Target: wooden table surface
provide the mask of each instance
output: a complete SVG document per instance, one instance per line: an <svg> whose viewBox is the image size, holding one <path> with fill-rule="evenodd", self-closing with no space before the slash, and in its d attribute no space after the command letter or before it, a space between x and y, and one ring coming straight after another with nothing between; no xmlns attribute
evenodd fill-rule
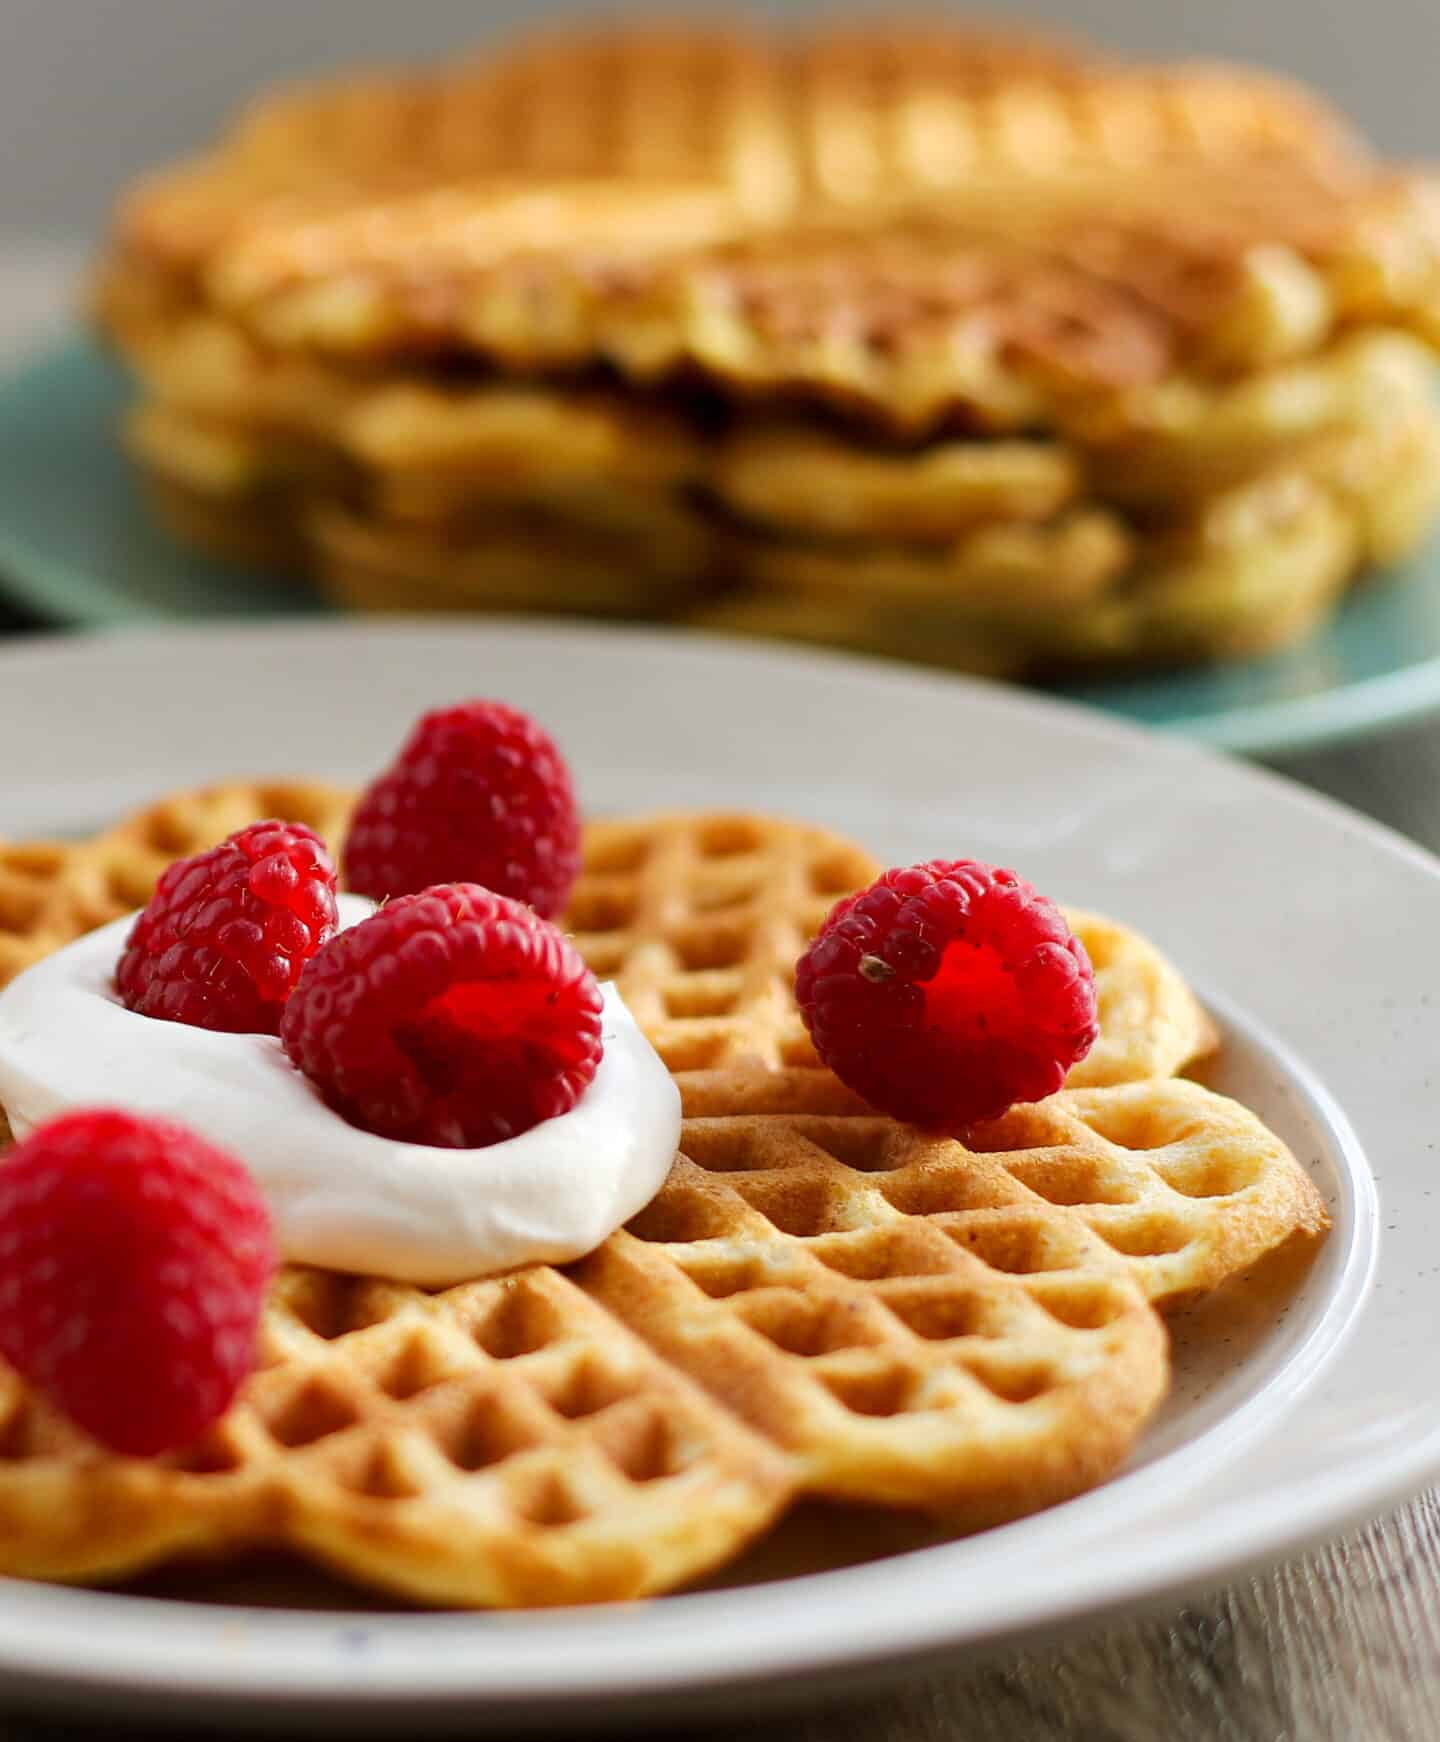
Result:
<svg viewBox="0 0 1440 1742"><path fill-rule="evenodd" d="M1184 1605L1133 1623L1105 1627L1056 1647L1004 1654L833 1709L743 1724L746 1742L1051 1742L1413 1742L1440 1738L1440 1495L1437 1491L1331 1545L1224 1590L1197 1594ZM1366 812L1440 853L1440 721L1344 749L1275 764L1281 771ZM75 1742L104 1735L155 1735L8 1714L0 1709L0 1742ZM663 1731L677 1742L735 1736L742 1727L729 1722L720 1728ZM0 631L23 630L22 617L0 606ZM5 298L0 293L0 351L8 338Z"/></svg>

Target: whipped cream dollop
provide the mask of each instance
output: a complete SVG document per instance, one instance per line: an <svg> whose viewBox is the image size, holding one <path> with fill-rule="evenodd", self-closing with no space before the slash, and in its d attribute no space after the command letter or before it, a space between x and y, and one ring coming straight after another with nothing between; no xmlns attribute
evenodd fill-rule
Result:
<svg viewBox="0 0 1440 1742"><path fill-rule="evenodd" d="M481 1149L445 1149L401 1142L356 1129L329 1108L272 1036L221 1033L149 1018L126 1009L113 994L111 977L134 916L97 930L28 969L0 995L0 1100L16 1136L72 1108L105 1105L174 1118L246 1162L269 1202L280 1254L294 1261L440 1287L529 1263L562 1262L592 1250L654 1197L670 1170L680 1135L678 1088L612 985L603 985L603 1055L592 1082L573 1109L512 1139ZM374 910L366 899L340 896L340 928L358 923Z"/></svg>

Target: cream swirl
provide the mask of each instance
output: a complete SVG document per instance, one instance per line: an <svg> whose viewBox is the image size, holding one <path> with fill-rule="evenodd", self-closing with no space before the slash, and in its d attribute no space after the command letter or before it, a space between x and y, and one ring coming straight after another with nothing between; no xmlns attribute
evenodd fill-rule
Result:
<svg viewBox="0 0 1440 1742"><path fill-rule="evenodd" d="M592 1250L655 1195L671 1167L681 1126L678 1089L612 985L604 985L604 1053L594 1078L574 1109L507 1141L476 1150L441 1149L383 1138L353 1127L328 1107L271 1036L220 1033L147 1018L124 1008L110 990L115 963L133 920L128 917L87 936L31 967L0 994L0 1099L17 1137L50 1117L84 1105L113 1105L179 1120L247 1163L269 1202L281 1255L293 1261L438 1287L536 1262L563 1262ZM366 900L341 896L342 929L374 911Z"/></svg>

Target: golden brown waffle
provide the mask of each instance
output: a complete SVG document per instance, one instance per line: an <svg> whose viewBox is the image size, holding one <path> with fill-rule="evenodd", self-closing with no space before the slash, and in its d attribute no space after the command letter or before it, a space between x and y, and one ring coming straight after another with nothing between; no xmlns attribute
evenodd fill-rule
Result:
<svg viewBox="0 0 1440 1742"><path fill-rule="evenodd" d="M176 1556L218 1556L256 1546L293 1548L357 1579L422 1602L459 1606L519 1606L627 1598L666 1588L726 1559L780 1512L793 1489L793 1475L773 1449L726 1414L556 1272L543 1268L438 1293L293 1267L282 1270L263 1315L257 1372L225 1419L186 1454L148 1462L109 1456L0 1368L0 1571L45 1579L111 1579Z"/></svg>
<svg viewBox="0 0 1440 1742"><path fill-rule="evenodd" d="M554 492L568 484L700 489L754 523L863 538L948 536L984 520L1045 518L1076 499L1086 484L1103 498L1174 508L1293 458L1294 445L1341 428L1373 428L1431 404L1436 369L1428 348L1406 334L1367 325L1297 362L1221 383L1177 375L1112 405L1068 439L948 437L918 446L881 442L861 429L841 433L795 417L775 421L752 409L715 429L686 414L688 402L542 381L433 384L418 376L355 375L312 358L268 351L219 318L167 306L111 313L149 397L141 418L162 421L165 435L145 452L193 475L207 466L185 450L222 444L230 473L313 471L315 448L393 492L423 484L453 515L515 489Z"/></svg>
<svg viewBox="0 0 1440 1742"><path fill-rule="evenodd" d="M1285 162L1249 172L1179 169L1148 177L1140 199L1128 174L979 184L908 213L855 215L778 232L712 229L688 245L658 191L631 190L628 229L593 189L567 195L551 240L527 233L535 199L515 195L500 222L484 190L450 191L298 226L276 222L248 229L210 267L205 292L215 305L275 348L364 360L467 351L527 372L604 362L639 384L698 372L731 396L798 392L916 434L959 414L1000 430L1112 414L1112 402L1190 368L1213 374L1271 365L1320 348L1344 322L1425 325L1440 279L1440 221L1428 183L1368 169L1340 174Z"/></svg>
<svg viewBox="0 0 1440 1742"><path fill-rule="evenodd" d="M1121 587L1095 588L1044 601L1024 585L1031 575L1054 588L1067 574L1043 566L1046 543L1032 534L986 534L959 554L1003 555L984 587L955 563L922 552L880 549L857 556L776 544L753 547L744 566L753 588L700 607L695 618L711 628L847 645L943 663L951 656L964 667L971 648L1007 651L1016 670L1221 657L1282 645L1310 627L1334 602L1356 568L1360 553L1357 523L1326 493L1298 476L1266 490L1265 510L1246 523L1243 538L1220 542L1174 538L1150 544ZM966 589L954 584L965 573Z"/></svg>
<svg viewBox="0 0 1440 1742"><path fill-rule="evenodd" d="M679 618L1028 676L1079 665L1223 658L1284 645L1329 611L1359 567L1405 552L1436 512L1426 436L1397 447L1395 426L1433 417L1428 346L1440 343L1440 181L1380 163L1325 104L1294 86L1235 68L1128 66L1074 44L1019 32L892 19L776 33L732 23L566 25L433 72L349 76L261 98L201 158L152 178L123 201L95 294L95 317L145 384L128 436L167 519L208 551L302 569L337 600L366 609L534 609ZM1251 517L1250 550L1200 533L1216 499L1284 471L1330 493ZM1354 438L1395 450L1384 464L1329 450Z"/></svg>
<svg viewBox="0 0 1440 1742"><path fill-rule="evenodd" d="M678 255L630 284L594 317L602 351L636 381L693 368L737 395L785 389L918 436L959 413L989 432L1053 427L1083 435L1144 427L1154 390L1185 373L1235 375L1322 349L1345 319L1399 327L1426 318L1440 288L1440 236L1431 195L1417 186L1378 180L1340 191L1291 164L1244 183L1180 173L1154 187L1157 207L1124 214L1124 188L1099 178L1067 189L1027 228L1022 213L1042 192L1032 185L891 223L762 237ZM1405 254L1408 269L1384 281L1380 238Z"/></svg>
<svg viewBox="0 0 1440 1742"><path fill-rule="evenodd" d="M817 1070L819 1064L790 993L794 962L837 900L872 881L882 868L862 850L825 830L745 815L694 817L681 815L630 822L590 821L586 831L586 865L565 918L596 974L615 980L627 1004L683 1087L691 1073L724 1067ZM1170 1076L1212 1049L1216 1039L1208 1019L1173 967L1138 934L1091 914L1068 914L1095 964L1102 1034L1091 1054L1072 1073L1072 1083L1089 1085Z"/></svg>
<svg viewBox="0 0 1440 1742"><path fill-rule="evenodd" d="M882 867L859 847L824 830L760 818L718 815L587 823L584 868L565 919L597 975L616 979L623 996L673 1073L757 1059L769 1066L817 1064L790 997L789 978L800 949L838 899L872 881ZM143 905L167 864L208 848L258 817L275 816L308 824L340 852L355 794L326 783L293 781L237 782L167 797L83 842L0 844L0 987L40 956ZM1071 1076L1072 1087L1173 1075L1214 1048L1215 1036L1208 1019L1174 968L1139 934L1098 916L1075 912L1069 916L1095 967L1102 1035Z"/></svg>
<svg viewBox="0 0 1440 1742"><path fill-rule="evenodd" d="M695 621L731 633L816 642L999 675L1020 675L1091 665L1109 666L1237 657L1281 647L1314 628L1367 563L1394 561L1414 551L1430 533L1440 506L1440 424L1428 409L1416 423L1328 438L1296 453L1302 470L1283 469L1193 506L1187 520L1139 540L1135 562L1111 574L1112 585L1059 592L1080 571L1039 558L1064 549L1028 528L988 529L940 557L919 547L877 547L862 551L754 541L735 565L750 586L697 607ZM995 562L989 585L971 573L957 586L964 560ZM1048 601L1034 588L1049 583Z"/></svg>
<svg viewBox="0 0 1440 1742"><path fill-rule="evenodd" d="M853 1177L889 1167L857 1146L883 1141L898 1168L938 1154L958 1148L878 1118L819 1066L790 993L793 963L838 897L871 880L879 868L865 853L824 830L742 814L590 823L585 867L565 920L597 974L614 981L681 1086L687 1118L719 1122L814 1114L842 1120L855 1143L831 1152L851 1165L843 1183L832 1165L816 1233L893 1219ZM1061 1110L1050 1124L1038 1109L1019 1108L974 1137L976 1151L1061 1150L1042 1166L998 1160L994 1165L1044 1197L1044 1177L1054 1178L1053 1202L1085 1207L1102 1235L1115 1230L1115 1249L1137 1257L1141 1226L1163 1200L1189 1225L1185 1245L1146 1250L1138 1266L1149 1292L1161 1299L1217 1284L1244 1250L1241 1267L1296 1228L1323 1226L1324 1214L1314 1189L1280 1142L1259 1130L1250 1114L1192 1084L1167 1081L1215 1046L1215 1031L1173 967L1133 932L1093 915L1066 913L1096 965L1101 1039L1047 1107ZM1115 1179L1105 1187L1093 1167L1079 1173L1069 1149L1100 1153L1110 1141L1127 1155L1106 1152ZM704 1170L748 1172L751 1163L694 1154L688 1125L684 1152ZM996 1187L1006 1203L1030 1202L1010 1186ZM1125 1217L1108 1214L1118 1204L1144 1207ZM1110 1091L1125 1084L1135 1089L1129 1101ZM1147 1098L1163 1082L1170 1099ZM1164 1148L1163 1161L1137 1159Z"/></svg>
<svg viewBox="0 0 1440 1742"><path fill-rule="evenodd" d="M701 598L717 542L714 530L703 523L693 527L683 513L625 527L585 525L542 514L501 515L469 532L436 536L421 528L370 522L334 505L316 510L307 523L309 555L321 585L343 604L369 610L547 610L613 617L670 615Z"/></svg>
<svg viewBox="0 0 1440 1742"><path fill-rule="evenodd" d="M1060 618L1040 611L1021 618L1001 612L968 612L943 605L929 609L904 594L932 571L917 572L914 558L878 559L864 571L867 582L893 581L895 603L840 596L831 583L849 579L853 569L839 560L772 552L751 572L765 584L697 607L689 619L700 627L739 636L818 644L986 676L1026 678L1082 669L1181 664L1258 655L1291 644L1306 635L1333 609L1355 569L1360 550L1356 526L1327 495L1313 493L1296 499L1292 513L1257 530L1243 551L1195 552L1149 566L1138 589Z"/></svg>
<svg viewBox="0 0 1440 1742"><path fill-rule="evenodd" d="M1012 72L1056 80L1078 56L1031 34L895 27L882 33L844 29L786 47L742 26L617 26L541 34L438 75L354 76L303 86L258 100L210 155L141 187L126 205L120 229L125 242L179 272L197 265L218 239L263 211L331 211L390 194L485 181L542 187L586 177L623 183L664 181L729 192L741 211L779 217L801 197L807 180L829 182L867 120L923 149L925 116L967 105ZM1333 117L1277 88L1273 104L1258 99L1253 120L1228 115L1218 133L1275 124L1326 151L1351 148Z"/></svg>
<svg viewBox="0 0 1440 1742"><path fill-rule="evenodd" d="M1098 391L1171 370L1188 355L1229 368L1313 347L1338 315L1416 320L1435 299L1437 226L1425 182L1386 175L1332 112L1293 86L1235 69L1127 67L1016 35L889 23L779 38L731 27L613 27L556 33L438 75L337 81L262 102L201 160L148 181L122 204L101 315L122 333L124 306L147 298L221 307L284 349L332 351L356 359L471 350L522 370L604 360L645 381L685 363L743 391L799 385L911 429L960 404L996 416L1038 372L1054 393L1087 380Z"/></svg>
<svg viewBox="0 0 1440 1742"><path fill-rule="evenodd" d="M1166 1075L1212 1043L1208 1023L1171 967L1123 927L1074 916L1096 960L1103 1030L1085 1079L1129 1084L1071 1089L971 1134L969 1150L877 1118L814 1062L786 990L796 952L835 898L875 872L863 851L823 830L742 813L593 822L568 921L597 972L613 976L680 1080L686 1111L681 1158L658 1198L593 1257L563 1274L542 1267L436 1294L287 1267L265 1309L260 1368L227 1418L188 1454L145 1464L105 1456L11 1377L0 1377L0 1568L37 1577L113 1577L169 1556L284 1543L363 1580L431 1603L508 1604L602 1599L668 1587L733 1552L801 1490L938 1509L963 1526L987 1525L1077 1492L1116 1467L1165 1386L1165 1336L1146 1303L1214 1284L1296 1230L1324 1226L1314 1191L1281 1144L1240 1107ZM338 788L285 782L178 795L85 842L7 850L0 913L18 943L0 973L141 901L162 866L266 812L307 820L339 845L352 799Z"/></svg>
<svg viewBox="0 0 1440 1742"><path fill-rule="evenodd" d="M354 795L324 783L290 781L236 782L169 797L82 841L0 842L0 987L40 957L86 933L145 905L166 865L212 846L259 817L280 817L310 825L327 841L343 840Z"/></svg>
<svg viewBox="0 0 1440 1742"><path fill-rule="evenodd" d="M1047 1207L1004 1228L982 1214L941 1223L931 1214L866 1219L851 1146L840 1123L723 1118L686 1120L680 1160L660 1198L575 1271L582 1286L732 1411L792 1453L816 1493L939 1510L961 1527L983 1527L1028 1511L1037 1492L1058 1500L1098 1480L1153 1407L1164 1362L1163 1333L1111 1252L1073 1217ZM828 1187L836 1210L820 1207Z"/></svg>
<svg viewBox="0 0 1440 1742"><path fill-rule="evenodd" d="M1281 646L1314 626L1366 564L1401 559L1427 536L1440 506L1440 419L1426 397L1403 393L1404 370L1383 412L1373 407L1350 424L1325 422L1329 381L1310 433L1282 442L1283 415L1253 426L1255 460L1272 459L1272 470L1177 504L1170 520L1153 503L1069 509L1054 520L981 523L945 542L783 536L702 510L679 492L558 483L526 505L444 502L448 482L396 490L401 514L368 513L330 502L310 509L305 467L272 479L285 451L250 433L211 432L177 414L180 438L146 455L162 510L184 536L223 556L270 548L310 567L341 601L369 609L477 608L669 615L736 632L819 641L1000 673L1230 656ZM963 522L987 488L934 497L923 466L895 459L862 465L893 474L895 510L932 532L944 511ZM837 491L850 469L843 459L828 474ZM1191 450L1203 466L1208 442L1197 436ZM1143 496L1144 449L1132 469ZM856 500L819 491L813 502ZM1290 385L1304 388L1309 371L1293 374Z"/></svg>
<svg viewBox="0 0 1440 1742"><path fill-rule="evenodd" d="M1116 514L1095 508L1068 513L1049 525L1001 524L983 526L942 545L883 543L851 545L738 536L730 540L731 573L761 592L798 593L892 613L917 605L956 610L962 623L977 619L1045 633L1048 613L1061 613L1063 624L1085 606L1114 592L1145 557L1144 541Z"/></svg>
<svg viewBox="0 0 1440 1742"><path fill-rule="evenodd" d="M1055 1380L1076 1361L1102 1360L1117 1390L1108 1404L1129 1420L1148 1352L1136 1347L1128 1300L1106 1273L1116 1254L1154 1299L1176 1298L1218 1283L1300 1228L1317 1234L1327 1222L1314 1189L1285 1149L1247 1113L1191 1083L1154 1081L1116 1089L1067 1092L973 1132L967 1145L931 1137L842 1103L826 1072L739 1073L747 1110L738 1113L735 1071L688 1084L681 1160L661 1196L574 1272L582 1285L733 1411L798 1456L813 1488L834 1496L940 1506L971 1526L1014 1515L1018 1493L1037 1482L1028 1425L1002 1403L1067 1407ZM985 1482L955 1444L955 1419L981 1419ZM1054 1468L1055 1496L1070 1490L1075 1473L1070 1463ZM1002 1300L990 1284L997 1270L1017 1286ZM799 1357L779 1372L767 1342ZM952 1480L937 1493L937 1466ZM1056 1335L1054 1319L1081 1336Z"/></svg>
<svg viewBox="0 0 1440 1742"><path fill-rule="evenodd" d="M1279 468L1308 464L1310 454L1340 436L1373 440L1414 424L1434 421L1436 362L1427 347L1409 334L1366 327L1351 333L1321 354L1220 385L1176 379L1151 394L1135 427L1112 432L1095 431L1084 450L1087 482L1102 499L1173 518L1191 505Z"/></svg>
<svg viewBox="0 0 1440 1742"><path fill-rule="evenodd" d="M258 219L350 210L388 196L498 180L535 188L589 177L634 185L661 179L724 193L747 218L780 222L818 199L852 204L957 185L987 168L1060 169L1082 164L1152 165L1173 158L1221 162L1296 154L1326 162L1357 158L1363 150L1345 124L1315 97L1281 81L1228 68L1151 69L1106 65L1095 54L1035 34L888 20L871 26L830 26L784 39L734 25L614 25L545 33L435 75L344 77L260 99L208 156L144 184L126 203L119 230L124 244L183 274L204 262L217 243Z"/></svg>
<svg viewBox="0 0 1440 1742"><path fill-rule="evenodd" d="M900 453L865 448L834 433L783 424L738 426L702 476L704 486L730 512L759 526L818 537L908 541L949 540L986 524L1049 521L1080 498L1084 480L1080 456L1059 443L1017 439L988 442L954 440Z"/></svg>

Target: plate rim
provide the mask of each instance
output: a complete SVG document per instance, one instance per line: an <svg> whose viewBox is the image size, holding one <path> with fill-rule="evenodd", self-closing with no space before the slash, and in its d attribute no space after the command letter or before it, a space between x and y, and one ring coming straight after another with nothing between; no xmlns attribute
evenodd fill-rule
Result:
<svg viewBox="0 0 1440 1742"><path fill-rule="evenodd" d="M169 626L177 621L159 605L144 599L118 598L86 570L77 569L71 561L48 554L0 518L0 594L27 607L59 631L81 632ZM0 408L11 394L25 391L53 369L87 366L98 374L116 367L96 337L73 327L51 335L0 369ZM297 614L331 618L342 615L335 606L316 593ZM203 624L217 624L227 620L217 615L194 620ZM252 613L238 620L261 620ZM196 563L209 561L196 555Z"/></svg>
<svg viewBox="0 0 1440 1742"><path fill-rule="evenodd" d="M69 664L78 683L96 666L183 652L198 658L197 642L223 643L227 654L244 638L253 657L265 641L302 638L330 641L486 642L570 647L575 657L595 658L605 643L629 643L666 654L689 666L770 670L775 681L817 664L810 653L688 639L663 630L558 625L548 621L482 626L463 618L448 620L409 619L393 623L316 619L298 622L176 625L118 635L43 635L0 648L0 696L6 676L32 669L53 680ZM1164 1536L1165 1514L1155 1514L1153 1539L1130 1544L1130 1561L1097 1598L1091 1593L1018 1626L1005 1624L1002 1604L992 1629L963 1642L976 1648L1106 1615L1275 1556L1407 1495L1440 1469L1440 1410L1433 1405L1424 1430L1378 1472L1373 1468L1352 1469L1340 1480L1332 1469L1300 1470L1283 1528L1260 1529L1243 1495L1228 1494L1220 1482L1205 1568L1176 1571ZM1406 838L1272 772L1229 761L1183 740L1164 737L1062 700L830 654L819 663L831 676L848 672L851 683L878 693L928 695L933 705L969 706L1007 716L1027 714L1099 744L1157 759L1174 771L1204 769L1212 778L1285 807L1297 808L1386 858L1397 858L1424 873L1440 905L1440 861ZM346 1659L347 1690L335 1690L335 1663L315 1672L331 1675L333 1685L318 1688L303 1676L283 1686L254 1688L255 1665L241 1652L218 1653L229 1669L210 1663L189 1684L169 1651L161 1682L130 1662L118 1680L107 1680L83 1625L87 1605L107 1605L141 1603L150 1622L170 1607L163 1600L0 1586L0 1612L12 1623L0 1637L0 1669L43 1671L45 1655L24 1623L23 1609L66 1604L64 1632L86 1643L74 1650L89 1661L89 1685L96 1690L188 1697L202 1693L251 1705L301 1701L321 1707L354 1700L357 1677L367 1700L385 1700L383 1677ZM478 1624L475 1616L426 1615L342 1620L342 1630L444 1633ZM881 1603L867 1614L868 1656L893 1664L955 1648L945 1637L904 1646L873 1623ZM717 1685L679 1655L660 1653L654 1697ZM776 1674L826 1673L826 1664L775 1666L751 1641L752 1661L738 1679L733 1669L714 1672L724 1686L771 1681ZM501 1714L509 1700L536 1701L535 1688L451 1687L430 1690L436 1702L465 1697ZM913 1555L819 1577L882 1588ZM748 1600L744 1591L683 1596L644 1611L650 1616L697 1602L714 1608ZM236 1612L176 1605L181 1632L210 1629ZM291 1636L338 1626L334 1619L280 1613ZM557 1695L556 1711L607 1696L592 1682ZM486 1617L479 1622L518 1643L515 1627L534 1626L533 1618ZM251 1631L268 1632L278 1624L275 1611L240 1610ZM390 1689L394 1699L416 1705L425 1694L409 1685ZM850 1651L845 1668L859 1672L864 1664Z"/></svg>

